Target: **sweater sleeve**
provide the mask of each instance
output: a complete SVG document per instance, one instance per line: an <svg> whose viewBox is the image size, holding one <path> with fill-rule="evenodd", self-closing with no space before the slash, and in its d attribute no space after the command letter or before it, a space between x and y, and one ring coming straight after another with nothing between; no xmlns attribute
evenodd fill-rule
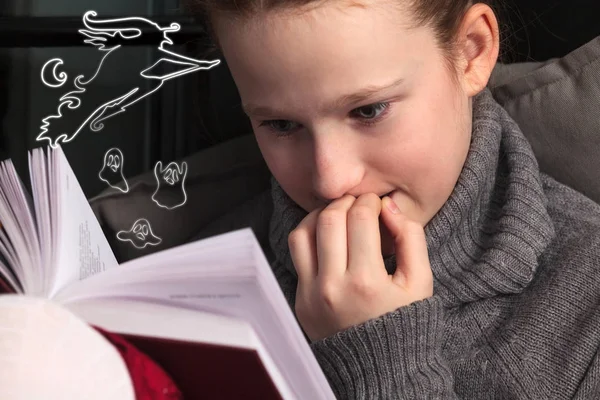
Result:
<svg viewBox="0 0 600 400"><path fill-rule="evenodd" d="M583 400L600 399L600 347L599 347L585 375L581 381L573 400Z"/></svg>
<svg viewBox="0 0 600 400"><path fill-rule="evenodd" d="M439 299L435 296L398 309L382 316L352 327L321 340L312 343L311 347L337 398L342 399L458 399L453 388L455 379L442 355L441 347L444 328L444 308Z"/></svg>

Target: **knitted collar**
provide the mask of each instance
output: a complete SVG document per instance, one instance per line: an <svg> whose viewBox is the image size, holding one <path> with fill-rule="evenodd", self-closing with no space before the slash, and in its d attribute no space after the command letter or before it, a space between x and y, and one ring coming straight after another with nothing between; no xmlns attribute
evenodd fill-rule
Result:
<svg viewBox="0 0 600 400"><path fill-rule="evenodd" d="M429 256L434 278L434 294L440 296L446 305L450 306L504 294L519 293L528 285L536 272L539 257L554 236L554 226L547 211L547 199L543 191L538 164L529 144L517 125L508 114L493 98L488 88L473 98L473 126L471 144L466 161L457 183L450 197L425 228ZM297 277L290 255L287 242L288 235L307 214L283 190L276 180L271 177L273 212L270 223L269 240L275 256L274 268L284 268ZM387 271L395 271L395 255L384 258Z"/></svg>

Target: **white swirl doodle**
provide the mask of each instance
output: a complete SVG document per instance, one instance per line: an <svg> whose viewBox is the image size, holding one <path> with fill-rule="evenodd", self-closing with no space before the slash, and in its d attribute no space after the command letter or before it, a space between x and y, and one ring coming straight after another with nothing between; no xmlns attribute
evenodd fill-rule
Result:
<svg viewBox="0 0 600 400"><path fill-rule="evenodd" d="M79 33L86 37L83 43L97 47L99 52L107 53L102 56L100 63L92 77L84 81L84 75L78 75L73 82L75 89L65 94L60 98L57 113L42 119L37 141L47 140L54 149L61 143L71 142L86 126L94 132L100 131L105 126L102 122L125 111L129 107L160 89L165 81L200 70L208 70L220 64L220 59L208 61L194 59L168 50L164 45L173 45L172 40L168 37L168 33L180 31L180 25L175 23L162 27L150 20L139 17L133 17L110 19L92 19L98 15L95 11L87 11L82 18L86 29L80 29ZM122 80L135 83L125 88L119 85L110 95L106 95L106 87L100 88L97 96L89 96L88 100L83 102L80 95L89 90L93 92L94 88L89 86L97 77L99 81L110 81L113 77L98 78L104 70L103 66L110 55L131 48L122 44L133 44L142 35L143 29L153 28L160 33L160 43L155 43L159 52L165 56L152 64L137 57L125 57L128 61L127 71L133 71L131 78ZM53 74L57 81L66 80L66 75L63 71L57 78L54 69L63 62L59 59L52 59L46 63L42 69L42 82L51 87L59 87L55 84L51 84L44 76L50 65L54 64ZM74 116L69 114L70 120L81 121L76 128L64 128L57 124L62 117L65 104L74 113L80 113Z"/></svg>

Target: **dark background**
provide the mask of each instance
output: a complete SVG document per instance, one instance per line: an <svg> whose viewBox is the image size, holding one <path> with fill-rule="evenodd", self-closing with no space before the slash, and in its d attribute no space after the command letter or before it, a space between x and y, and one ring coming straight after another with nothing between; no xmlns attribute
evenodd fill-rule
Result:
<svg viewBox="0 0 600 400"><path fill-rule="evenodd" d="M40 69L48 59L59 57L64 60L63 69L69 74L71 66L94 68L97 50L83 43L84 37L76 31L83 27L82 16L87 10L96 10L99 18L141 16L163 25L178 21L182 27L180 32L170 35L176 46L173 50L198 59L222 58L219 54L206 52L210 48L201 22L184 14L177 0L0 0L0 157L13 159L22 177L26 180L27 150L42 145L35 140L43 118L56 112L59 98L66 90L47 88L40 80ZM236 136L250 133L250 127L240 108L236 90L226 67L224 63L208 71L198 71L166 82L159 91L129 108L126 112L107 120L105 128L99 132L82 132L77 139L62 146L87 196L94 196L107 186L98 177L105 151L112 147L119 147L124 155L124 173L129 177L150 170L157 161L170 162ZM496 8L502 27L502 62L542 61L567 54L600 34L600 0L499 0ZM124 51L122 63L124 69L134 58L157 60L155 46L139 44ZM104 83L107 91L115 85L127 85L123 72L116 66Z"/></svg>

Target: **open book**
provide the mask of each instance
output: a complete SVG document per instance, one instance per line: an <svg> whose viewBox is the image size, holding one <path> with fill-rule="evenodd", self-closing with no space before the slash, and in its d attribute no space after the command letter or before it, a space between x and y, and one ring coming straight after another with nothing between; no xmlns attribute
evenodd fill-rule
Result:
<svg viewBox="0 0 600 400"><path fill-rule="evenodd" d="M186 398L334 399L334 395L282 293L256 238L250 228L232 232L141 257L119 265L85 196L62 150L35 148L28 154L32 196L27 190L9 159L0 163L0 292L15 293L52 299L91 325L122 335L161 365L174 380Z"/></svg>

